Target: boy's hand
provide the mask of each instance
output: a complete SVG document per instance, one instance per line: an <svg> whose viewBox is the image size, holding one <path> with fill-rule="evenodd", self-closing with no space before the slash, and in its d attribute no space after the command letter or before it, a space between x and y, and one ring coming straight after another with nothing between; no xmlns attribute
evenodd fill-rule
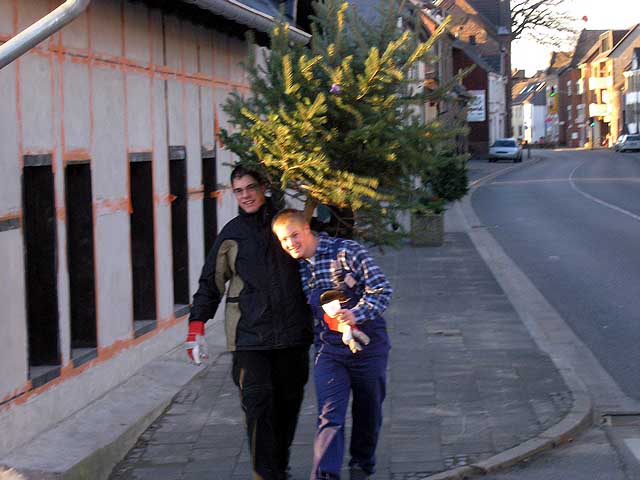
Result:
<svg viewBox="0 0 640 480"><path fill-rule="evenodd" d="M348 309L342 309L338 312L337 317L340 322L345 323L351 326L355 326L356 324L356 319L352 311Z"/></svg>

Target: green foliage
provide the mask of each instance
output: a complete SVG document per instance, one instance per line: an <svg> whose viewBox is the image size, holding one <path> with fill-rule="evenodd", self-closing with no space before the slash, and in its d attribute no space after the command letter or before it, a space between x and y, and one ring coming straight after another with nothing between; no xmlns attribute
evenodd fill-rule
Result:
<svg viewBox="0 0 640 480"><path fill-rule="evenodd" d="M226 148L237 154L241 162L263 171L273 184L281 190L302 198L311 211L316 204L324 204L336 210L354 212L356 234L377 244L391 243L404 233L391 227L397 224L397 214L418 205L427 197L439 196L447 201L461 197L466 189L465 163L453 154L455 136L463 131L455 125L443 125L435 121L424 124L419 117L420 106L426 102L444 100L452 84L427 94L409 72L418 62L435 60L431 50L435 37L422 41L418 32L398 29L398 18L406 11L404 3L393 0L380 1L378 21L367 23L346 2L324 0L315 2L310 45L293 44L288 39L288 24L280 22L271 32L271 51L260 61L250 57L246 68L253 91L246 98L234 93L224 105L235 131L221 131L221 138ZM421 187L416 189L416 178L421 179Z"/></svg>

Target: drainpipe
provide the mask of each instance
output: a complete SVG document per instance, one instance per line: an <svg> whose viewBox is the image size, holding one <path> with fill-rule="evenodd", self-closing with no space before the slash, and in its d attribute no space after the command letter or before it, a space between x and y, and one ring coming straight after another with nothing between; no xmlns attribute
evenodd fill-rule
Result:
<svg viewBox="0 0 640 480"><path fill-rule="evenodd" d="M64 26L79 16L87 7L91 0L68 0L53 11L12 38L2 45L0 45L0 70L6 66L51 35L63 28Z"/></svg>

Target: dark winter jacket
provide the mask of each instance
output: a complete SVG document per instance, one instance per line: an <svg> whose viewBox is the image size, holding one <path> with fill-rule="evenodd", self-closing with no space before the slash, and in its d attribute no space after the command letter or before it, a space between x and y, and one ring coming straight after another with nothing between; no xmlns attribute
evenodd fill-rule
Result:
<svg viewBox="0 0 640 480"><path fill-rule="evenodd" d="M229 282L227 293L225 315L225 328L228 350L256 350L275 349L310 345L313 335L312 331L313 325L311 314L302 289L297 264L281 247L271 228L271 221L275 212L268 201L257 213L249 214L242 211L222 229L206 259L199 282L199 288L193 298L190 320L206 321L214 316L225 291L225 283Z"/></svg>

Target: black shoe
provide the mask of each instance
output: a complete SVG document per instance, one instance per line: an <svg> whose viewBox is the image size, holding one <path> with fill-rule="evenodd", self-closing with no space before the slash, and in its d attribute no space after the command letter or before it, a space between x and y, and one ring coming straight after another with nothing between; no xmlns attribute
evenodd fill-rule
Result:
<svg viewBox="0 0 640 480"><path fill-rule="evenodd" d="M290 468L288 468L283 472L279 473L277 477L278 479L279 480L293 480L293 478L290 472Z"/></svg>
<svg viewBox="0 0 640 480"><path fill-rule="evenodd" d="M350 480L368 480L372 478L370 475L360 468L358 467L351 467L350 470Z"/></svg>

